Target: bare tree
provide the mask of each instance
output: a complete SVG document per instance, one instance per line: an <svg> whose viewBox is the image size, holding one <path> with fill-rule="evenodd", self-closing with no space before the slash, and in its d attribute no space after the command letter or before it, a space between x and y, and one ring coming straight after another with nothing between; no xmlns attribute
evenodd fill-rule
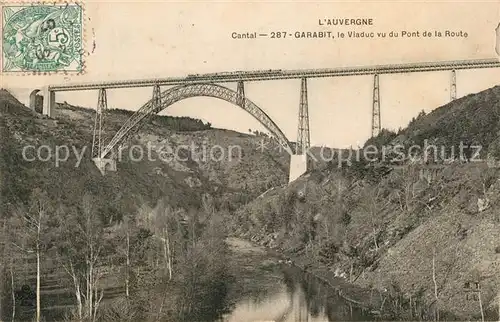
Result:
<svg viewBox="0 0 500 322"><path fill-rule="evenodd" d="M18 214L11 219L10 228L17 233L11 236L11 245L25 254L35 254L36 258L36 300L35 321L39 322L41 319L41 258L43 253L47 250L50 243L51 235L48 230L48 213L50 208L49 201L46 193L36 188L32 193L31 198L31 205L27 210L23 205L19 205ZM11 278L12 285L14 280L12 271Z"/></svg>
<svg viewBox="0 0 500 322"><path fill-rule="evenodd" d="M11 259L10 268L9 267L10 277L11 286L10 284L11 292L12 306L12 310L11 317L12 322L14 322L16 317L16 302L15 289L14 274L14 270L13 265L14 267L14 263L13 259Z"/></svg>
<svg viewBox="0 0 500 322"><path fill-rule="evenodd" d="M384 203L381 196L383 191L379 184L373 187L368 187L365 189L366 193L363 197L362 205L365 209L369 217L369 220L371 224L374 247L377 252L379 248L379 240L378 242L380 219L380 212L386 205L390 203L390 200L388 200Z"/></svg>
<svg viewBox="0 0 500 322"><path fill-rule="evenodd" d="M63 267L70 276L72 279L73 284L74 288L75 297L77 302L77 308L79 322L83 320L83 303L81 289L81 283L80 276L76 270L75 269L72 258L68 258L66 263L63 263Z"/></svg>
<svg viewBox="0 0 500 322"><path fill-rule="evenodd" d="M478 191L478 195L479 195L477 203L478 207L478 211L480 212L490 207L490 201L488 197L488 189L497 177L491 173L488 169L486 170L478 168L475 179Z"/></svg>
<svg viewBox="0 0 500 322"><path fill-rule="evenodd" d="M125 294L127 298L130 296L130 280L131 258L131 235L130 220L128 216L124 216L123 220L120 225L118 232L119 239L118 243L117 248L119 254L124 257L125 261L125 270L124 274L125 284Z"/></svg>
<svg viewBox="0 0 500 322"><path fill-rule="evenodd" d="M35 237L35 248L37 268L36 279L36 321L39 322L41 317L40 296L40 278L41 274L40 269L41 245L41 237L42 221L45 216L45 205L41 201L37 201L36 210L35 216L31 216L27 214L24 218L26 220L28 229L31 230Z"/></svg>
<svg viewBox="0 0 500 322"><path fill-rule="evenodd" d="M102 276L102 274L96 269L101 260L102 244L100 243L101 229L90 198L86 197L83 202L83 210L84 220L78 227L85 241L85 265L86 263L85 272L86 285L85 292L85 299L87 310L87 315L92 321L96 320L98 308L103 297L103 289L99 289L99 281Z"/></svg>
<svg viewBox="0 0 500 322"><path fill-rule="evenodd" d="M125 283L125 294L127 298L130 296L131 281L131 277L134 271L133 264L133 256L132 241L132 237L136 229L135 221L129 216L125 215L118 229L118 241L117 250L120 256L124 259L125 263L124 277Z"/></svg>
<svg viewBox="0 0 500 322"><path fill-rule="evenodd" d="M433 249L432 266L432 277L434 288L434 294L436 306L435 312L436 320L439 321L439 306L438 287L436 277L436 273L435 254L435 248Z"/></svg>
<svg viewBox="0 0 500 322"><path fill-rule="evenodd" d="M168 223L163 229L163 236L165 237L161 237L162 240L164 244L164 251L165 257L167 261L167 265L169 274L169 280L173 279L172 278L172 255L170 243L169 233L168 229Z"/></svg>
<svg viewBox="0 0 500 322"><path fill-rule="evenodd" d="M78 316L79 320L97 321L99 307L104 295L104 291L100 284L103 274L101 268L104 261L103 247L105 243L103 236L102 226L93 206L93 199L89 196L84 196L80 210L75 214L70 214L70 217L63 221L67 224L62 226L61 234L64 234L59 250L60 259L64 268L72 280L77 304Z"/></svg>
<svg viewBox="0 0 500 322"><path fill-rule="evenodd" d="M16 256L16 249L14 249L12 242L12 237L13 230L9 220L2 220L0 238L0 250L3 258L10 260L0 261L0 273L8 271L9 276L11 303L11 321L15 321L16 315L16 304L15 287L14 268ZM5 282L2 274L1 273L0 284L0 290L5 289L3 283ZM0 301L0 318L4 315L2 308L2 301Z"/></svg>
<svg viewBox="0 0 500 322"><path fill-rule="evenodd" d="M399 176L396 183L399 189L396 190L396 195L397 195L401 210L404 211L411 212L413 208L415 197L415 178L416 170L413 166L408 166L406 170L402 173Z"/></svg>
<svg viewBox="0 0 500 322"><path fill-rule="evenodd" d="M173 222L175 222L175 218L176 214L170 207L165 205L162 202L157 209L157 214L155 220L155 236L161 241L163 249L163 254L164 258L167 268L169 276L169 280L171 280L173 276L173 253L172 238L173 230L177 227L174 227Z"/></svg>
<svg viewBox="0 0 500 322"><path fill-rule="evenodd" d="M481 290L478 293L478 297L480 310L481 316L481 321L484 322L485 320L483 305L482 301Z"/></svg>

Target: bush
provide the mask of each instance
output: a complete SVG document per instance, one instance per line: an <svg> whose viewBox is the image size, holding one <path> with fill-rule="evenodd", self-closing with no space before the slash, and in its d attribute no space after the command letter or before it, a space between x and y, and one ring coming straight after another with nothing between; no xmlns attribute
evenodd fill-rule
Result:
<svg viewBox="0 0 500 322"><path fill-rule="evenodd" d="M339 248L335 243L331 242L321 246L321 248L319 252L321 262L325 263L326 264L330 264L335 262L336 254L338 253L339 249Z"/></svg>

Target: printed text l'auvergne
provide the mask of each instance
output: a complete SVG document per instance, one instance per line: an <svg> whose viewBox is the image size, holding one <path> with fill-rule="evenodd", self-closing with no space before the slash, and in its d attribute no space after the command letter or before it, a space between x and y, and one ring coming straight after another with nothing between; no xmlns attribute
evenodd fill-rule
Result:
<svg viewBox="0 0 500 322"><path fill-rule="evenodd" d="M372 26L374 23L373 18L322 18L318 19L318 25L325 26L349 26L353 25L358 26Z"/></svg>

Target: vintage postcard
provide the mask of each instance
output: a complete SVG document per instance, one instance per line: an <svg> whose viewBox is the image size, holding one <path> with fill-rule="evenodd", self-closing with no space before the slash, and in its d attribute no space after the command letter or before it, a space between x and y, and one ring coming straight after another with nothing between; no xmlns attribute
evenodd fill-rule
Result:
<svg viewBox="0 0 500 322"><path fill-rule="evenodd" d="M136 322L141 321L305 321L499 321L500 308L500 1L307 1L53 1L4 0L0 4L0 321Z"/></svg>

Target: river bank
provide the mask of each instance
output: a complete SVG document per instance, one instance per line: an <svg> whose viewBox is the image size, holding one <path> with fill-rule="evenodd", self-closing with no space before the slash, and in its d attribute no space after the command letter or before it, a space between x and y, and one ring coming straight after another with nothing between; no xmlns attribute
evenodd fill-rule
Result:
<svg viewBox="0 0 500 322"><path fill-rule="evenodd" d="M287 321L292 316L309 316L310 321L320 319L317 321L338 320L358 320L377 319L377 313L364 303L369 295L337 278L332 278L320 270L311 268L308 264L298 258L290 264L285 255L267 247L239 238L231 237L225 240L232 252L233 267L244 267L238 271L239 286L238 301L233 302L234 308L232 312L237 316L229 317L223 321L244 321L268 319L275 321ZM376 296L372 295L372 303L376 303ZM235 292L228 298L235 298Z"/></svg>
<svg viewBox="0 0 500 322"><path fill-rule="evenodd" d="M295 253L278 248L267 238L263 238L244 236L243 238L249 238L254 243L262 247L271 255L280 259L281 262L289 266L298 268L303 274L307 274L320 281L332 290L343 301L357 307L370 316L372 320L428 320L433 307L426 304L421 299L413 298L405 298L403 294L399 291L394 289L385 289L365 288L354 283L358 277L353 276L353 281L349 280L348 274L332 270L332 268L315 261L305 253ZM456 320L457 317L448 312L440 312L440 316L447 320Z"/></svg>

